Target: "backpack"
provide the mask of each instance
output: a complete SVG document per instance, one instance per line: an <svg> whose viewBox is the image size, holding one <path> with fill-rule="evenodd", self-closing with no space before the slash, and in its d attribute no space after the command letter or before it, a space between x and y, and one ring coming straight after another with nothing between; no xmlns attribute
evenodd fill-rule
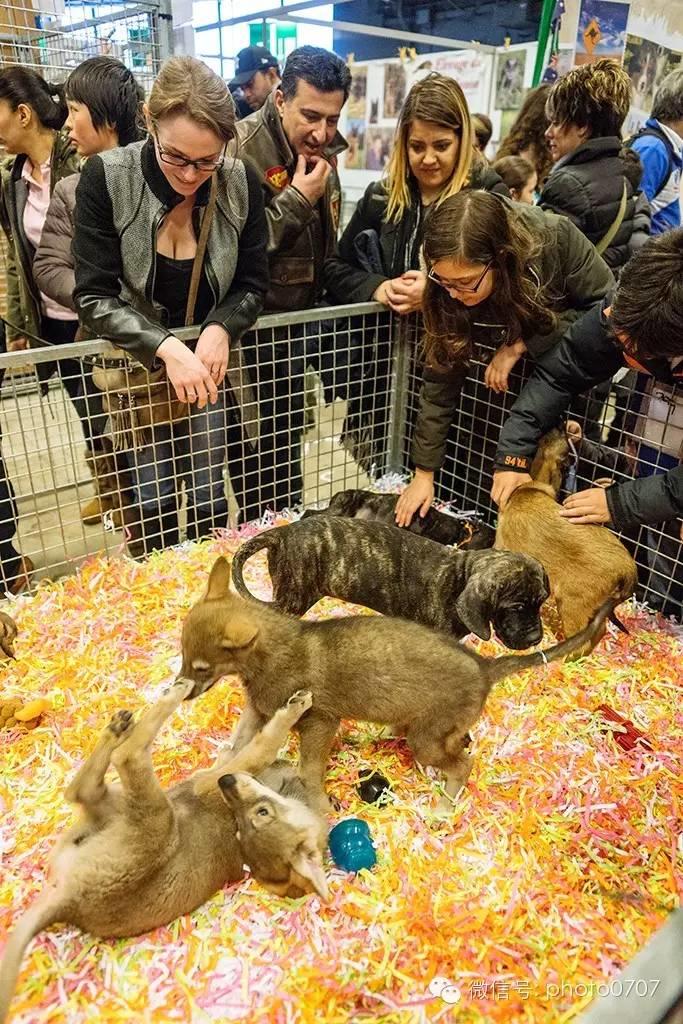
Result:
<svg viewBox="0 0 683 1024"><path fill-rule="evenodd" d="M651 136L656 138L663 142L667 151L668 163L664 176L652 197L650 201L654 200L662 191L669 179L674 169L675 153L673 145L665 133L659 129L653 126L641 128L637 133L625 142L625 146L629 149L633 147L633 143L638 139L647 136Z"/></svg>

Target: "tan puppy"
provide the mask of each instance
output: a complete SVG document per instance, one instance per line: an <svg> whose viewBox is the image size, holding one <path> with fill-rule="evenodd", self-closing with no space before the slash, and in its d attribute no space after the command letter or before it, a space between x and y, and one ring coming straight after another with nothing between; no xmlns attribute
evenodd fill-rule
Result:
<svg viewBox="0 0 683 1024"><path fill-rule="evenodd" d="M35 935L50 924L64 921L100 937L128 937L149 931L195 909L226 884L243 878L245 862L262 884L281 895L298 895L315 889L325 900L328 896L321 855L327 837L326 823L307 806L305 789L292 767L274 760L290 729L311 706L311 694L299 691L267 721L240 752L223 751L212 769L201 771L166 792L160 786L151 764L150 747L159 729L188 694L193 685L182 678L134 724L130 712L118 711L67 791L66 799L80 805L84 819L64 836L51 857L49 886L14 927L0 963L0 1023L5 1021L25 948ZM110 787L104 780L110 763L117 769L122 787Z"/></svg>
<svg viewBox="0 0 683 1024"><path fill-rule="evenodd" d="M505 676L565 656L591 639L613 607L608 601L581 635L541 652L488 659L447 635L401 618L353 616L308 622L293 618L254 601L240 598L230 590L230 567L222 556L214 564L205 596L189 612L182 631L182 676L196 681L189 697L197 697L225 675L234 674L241 679L248 699L235 736L234 751L244 744L283 701L301 685L312 691L313 706L296 725L301 737L301 777L311 800L322 814L329 810L323 784L330 750L341 719L352 719L394 726L404 735L418 762L443 769L447 795L454 796L466 781L470 772L469 730L481 714L491 687ZM444 799L440 806L450 808L450 800Z"/></svg>
<svg viewBox="0 0 683 1024"><path fill-rule="evenodd" d="M14 659L15 655L14 650L14 642L18 632L16 624L12 618L5 613L0 611L0 650L5 657Z"/></svg>
<svg viewBox="0 0 683 1024"><path fill-rule="evenodd" d="M619 539L609 530L601 526L572 524L561 517L556 497L560 488L569 450L566 435L554 430L543 439L531 470L535 482L518 487L499 516L495 548L529 554L541 563L549 578L551 595L555 600L565 636L572 636L583 629L606 599L613 598L617 604L631 596L637 584L637 570L634 560ZM602 629L570 656L576 658L588 653L603 636L606 628L604 623Z"/></svg>

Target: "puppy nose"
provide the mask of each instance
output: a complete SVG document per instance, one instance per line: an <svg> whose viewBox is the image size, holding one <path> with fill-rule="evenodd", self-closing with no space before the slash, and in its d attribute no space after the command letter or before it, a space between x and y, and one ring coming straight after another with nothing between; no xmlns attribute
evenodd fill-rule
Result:
<svg viewBox="0 0 683 1024"><path fill-rule="evenodd" d="M218 783L221 789L225 791L229 790L236 785L237 781L235 774L227 774L219 778Z"/></svg>

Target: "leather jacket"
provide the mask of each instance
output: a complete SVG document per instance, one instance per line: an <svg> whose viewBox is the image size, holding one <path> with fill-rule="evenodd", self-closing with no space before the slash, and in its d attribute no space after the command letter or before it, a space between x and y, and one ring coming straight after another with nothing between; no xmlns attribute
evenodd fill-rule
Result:
<svg viewBox="0 0 683 1024"><path fill-rule="evenodd" d="M237 123L237 152L242 159L256 170L263 190L268 231L268 254L270 273L270 286L265 301L265 309L288 311L310 308L321 298L324 286L323 269L325 261L334 253L340 213L341 193L336 166L336 156L348 147L345 141L338 132L324 154L332 166L325 193L319 205L320 219L309 202L291 183L297 160L282 127L281 119L271 94L260 110Z"/></svg>

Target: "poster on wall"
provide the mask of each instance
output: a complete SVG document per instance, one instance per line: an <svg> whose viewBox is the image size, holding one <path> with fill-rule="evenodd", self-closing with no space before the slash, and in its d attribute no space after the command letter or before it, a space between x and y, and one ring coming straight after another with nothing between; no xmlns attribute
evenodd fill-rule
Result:
<svg viewBox="0 0 683 1024"><path fill-rule="evenodd" d="M344 164L347 169L363 169L365 165L365 146L366 124L365 119L358 119L350 118L347 120L345 137L348 144L348 147L344 154Z"/></svg>
<svg viewBox="0 0 683 1024"><path fill-rule="evenodd" d="M576 46L575 65L592 63L601 58L611 58L621 63L626 41L626 29L630 8L628 3L614 2L610 0L581 0Z"/></svg>
<svg viewBox="0 0 683 1024"><path fill-rule="evenodd" d="M680 64L682 55L650 40L628 34L624 58L624 66L632 83L633 107L645 114L650 112L657 87L670 71Z"/></svg>
<svg viewBox="0 0 683 1024"><path fill-rule="evenodd" d="M407 91L407 76L405 66L401 63L396 64L386 64L385 69L384 84L383 111L382 115L384 119L396 119L403 104Z"/></svg>
<svg viewBox="0 0 683 1024"><path fill-rule="evenodd" d="M365 169L381 173L386 168L391 151L394 135L394 128L369 126L367 130L366 137Z"/></svg>
<svg viewBox="0 0 683 1024"><path fill-rule="evenodd" d="M351 83L347 107L347 116L351 119L366 119L367 74L367 67L364 65L351 65Z"/></svg>
<svg viewBox="0 0 683 1024"><path fill-rule="evenodd" d="M495 101L495 108L503 110L520 109L524 95L524 80L526 61L526 50L519 50L502 53L498 55L495 80L496 84Z"/></svg>

